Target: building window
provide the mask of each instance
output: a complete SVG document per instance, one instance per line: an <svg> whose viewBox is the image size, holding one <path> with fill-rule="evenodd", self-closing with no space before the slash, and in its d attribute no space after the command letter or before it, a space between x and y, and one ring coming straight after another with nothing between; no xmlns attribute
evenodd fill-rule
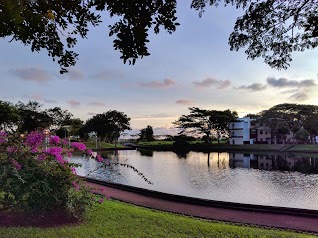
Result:
<svg viewBox="0 0 318 238"><path fill-rule="evenodd" d="M232 125L232 129L236 128L235 127L234 122Z"/></svg>
<svg viewBox="0 0 318 238"><path fill-rule="evenodd" d="M263 138L260 138L261 143L263 140Z"/></svg>
<svg viewBox="0 0 318 238"><path fill-rule="evenodd" d="M263 130L260 130L260 134L263 134Z"/></svg>

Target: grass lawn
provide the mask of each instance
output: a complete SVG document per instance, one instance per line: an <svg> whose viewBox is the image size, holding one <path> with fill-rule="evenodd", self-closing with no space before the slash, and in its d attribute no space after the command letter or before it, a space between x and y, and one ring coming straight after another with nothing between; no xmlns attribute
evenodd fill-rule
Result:
<svg viewBox="0 0 318 238"><path fill-rule="evenodd" d="M138 145L141 146L151 146L166 145L171 145L175 142L173 141L151 141L149 142L138 142Z"/></svg>
<svg viewBox="0 0 318 238"><path fill-rule="evenodd" d="M9 238L20 238L24 237L33 238L49 238L53 237L60 238L82 238L125 237L210 237L222 238L223 237L231 237L235 238L244 237L313 237L313 236L270 229L265 229L225 224L223 223L211 222L182 216L163 212L155 211L115 201L108 201L98 205L89 213L87 221L82 224L71 226L67 226L55 228L37 228L29 227L25 228L21 227L5 228L0 228L0 237Z"/></svg>
<svg viewBox="0 0 318 238"><path fill-rule="evenodd" d="M105 148L105 149L112 148L126 148L120 144L116 144L118 145L116 147L115 144L108 143L104 142L100 142L98 146L98 149ZM92 149L96 149L96 142L94 141L90 141L86 142L82 142L87 146L85 147Z"/></svg>

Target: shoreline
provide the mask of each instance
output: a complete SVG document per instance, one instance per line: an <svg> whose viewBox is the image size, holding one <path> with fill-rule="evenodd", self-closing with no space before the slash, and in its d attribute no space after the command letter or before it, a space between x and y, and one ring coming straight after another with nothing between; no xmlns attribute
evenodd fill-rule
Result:
<svg viewBox="0 0 318 238"><path fill-rule="evenodd" d="M219 144L191 144L186 147L176 147L172 145L158 145L136 146L132 148L143 150L163 151L184 152L189 152L191 151L208 153L211 152L250 152L248 153L255 152L262 152L269 153L267 152L290 153L302 153L306 154L311 153L317 153L318 157L318 145L296 145L288 144L282 145L284 144L274 145L259 144L249 145L241 145Z"/></svg>

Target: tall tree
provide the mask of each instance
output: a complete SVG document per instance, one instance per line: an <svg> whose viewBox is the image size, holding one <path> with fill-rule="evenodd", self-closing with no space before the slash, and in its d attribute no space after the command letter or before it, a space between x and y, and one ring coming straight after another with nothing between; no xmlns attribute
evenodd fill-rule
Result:
<svg viewBox="0 0 318 238"><path fill-rule="evenodd" d="M157 35L162 27L169 33L173 33L178 25L176 16L177 0L119 0L115 1L107 0L93 0L89 1L83 0L64 1L48 0L0 0L0 37L9 37L30 47L32 51L47 50L49 57L57 61L61 68L60 73L66 73L68 67L75 65L78 54L71 49L76 45L78 37L86 38L90 25L97 26L101 23L100 15L107 11L116 23L109 25L109 36L116 36L113 47L120 51L122 60L134 64L136 59L149 55L147 44L149 40L148 30L152 29ZM244 15L238 18L229 39L231 50L238 50L244 47L248 58L253 59L263 57L265 62L272 67L279 69L287 68L292 58L290 54L294 51L301 51L316 48L318 44L318 5L316 0L287 0L283 1L273 0L192 0L191 7L199 11L200 17L208 5L217 6L222 3L226 6L231 5L245 10Z"/></svg>
<svg viewBox="0 0 318 238"><path fill-rule="evenodd" d="M278 138L279 134L279 129L282 127L286 127L293 132L293 138L296 132L298 132L301 128L306 127L310 121L309 119L314 115L318 115L318 106L314 105L296 104L286 103L282 103L284 104L279 104L274 106L267 110L265 110L259 113L259 120L263 122L269 126L271 135L272 137L272 141L274 141L274 137Z"/></svg>
<svg viewBox="0 0 318 238"><path fill-rule="evenodd" d="M16 107L10 102L2 101L0 99L0 131L3 130L13 132L16 128L17 124L20 119L20 116L18 111Z"/></svg>
<svg viewBox="0 0 318 238"><path fill-rule="evenodd" d="M205 142L210 142L212 133L215 132L219 141L222 135L228 135L228 122L238 117L237 112L228 110L223 111L211 110L200 109L196 107L189 107L190 113L189 115L182 115L178 120L172 123L178 128L181 129L181 134L185 133L196 134L202 134L206 135L207 141Z"/></svg>
<svg viewBox="0 0 318 238"><path fill-rule="evenodd" d="M52 125L55 129L63 125L67 125L70 124L71 119L73 115L67 110L63 110L59 107L56 107L45 110L45 111L47 114L52 120Z"/></svg>
<svg viewBox="0 0 318 238"><path fill-rule="evenodd" d="M20 120L18 124L18 131L23 133L24 132L28 132L39 129L43 129L48 128L53 124L53 120L52 119L45 111L41 109L41 105L37 102L33 101L29 101L27 104L21 103L23 102L18 102L16 105L18 112L20 116Z"/></svg>
<svg viewBox="0 0 318 238"><path fill-rule="evenodd" d="M316 143L316 138L318 135L318 114L314 114L307 118L307 119L304 124L304 127L310 134L311 143L314 144Z"/></svg>
<svg viewBox="0 0 318 238"><path fill-rule="evenodd" d="M103 139L104 141L112 143L113 142L117 143L119 136L120 138L120 133L126 130L131 130L130 125L130 120L131 120L127 115L122 112L119 112L115 110L108 110L110 111L104 113L95 115L91 119L87 120L85 124L85 128L87 132L91 132L93 131L97 133L98 137Z"/></svg>
<svg viewBox="0 0 318 238"><path fill-rule="evenodd" d="M142 141L153 141L155 140L152 126L148 125L147 127L140 130L139 136L139 140Z"/></svg>

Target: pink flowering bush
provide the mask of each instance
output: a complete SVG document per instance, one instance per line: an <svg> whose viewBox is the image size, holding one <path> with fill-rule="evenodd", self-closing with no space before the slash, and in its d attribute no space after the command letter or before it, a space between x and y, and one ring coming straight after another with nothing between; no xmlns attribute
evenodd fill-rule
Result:
<svg viewBox="0 0 318 238"><path fill-rule="evenodd" d="M51 145L52 144L57 145L60 143L60 138L57 136L51 136L49 141Z"/></svg>
<svg viewBox="0 0 318 238"><path fill-rule="evenodd" d="M94 200L90 188L86 187L80 177L76 175L76 164L68 162L68 158L72 156L69 152L63 152L63 141L54 135L49 141L52 147L44 149L44 141L45 137L42 133L36 132L32 132L26 136L24 141L16 137L0 131L0 209L6 209L8 210L17 209L34 212L47 212L51 210L59 209L66 212L70 216L78 218L82 218L85 214L87 210L92 204ZM71 146L74 150L81 151L89 155L93 152L84 150L87 148L82 143L74 142Z"/></svg>

